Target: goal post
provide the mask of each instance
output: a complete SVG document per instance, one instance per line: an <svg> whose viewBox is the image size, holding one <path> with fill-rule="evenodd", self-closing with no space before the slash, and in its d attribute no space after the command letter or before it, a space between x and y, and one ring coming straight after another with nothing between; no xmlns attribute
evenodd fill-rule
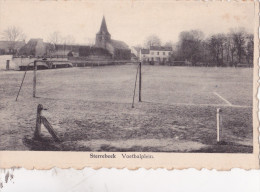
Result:
<svg viewBox="0 0 260 192"><path fill-rule="evenodd" d="M34 71L33 75L34 73L33 80L33 96L35 99L36 95L36 78L37 64L37 60L35 60L34 63Z"/></svg>
<svg viewBox="0 0 260 192"><path fill-rule="evenodd" d="M143 101L142 100L141 98L141 94L142 90L141 92L142 86L142 69L141 71L142 67L142 63L140 61L139 66L139 102Z"/></svg>
<svg viewBox="0 0 260 192"><path fill-rule="evenodd" d="M138 100L140 102L142 102L142 62L138 61L139 62L133 61L135 62L126 62L129 63L134 64L136 65L137 63L137 67L138 69L136 75L136 80L135 84L136 84L138 85ZM44 62L41 60L34 60L33 65L33 98L36 98L37 90L37 74L38 66L39 66L38 62ZM53 60L51 61L54 62L60 62L55 60ZM136 89L137 89L137 86L135 85L135 89ZM135 90L133 91L135 92L137 90ZM60 61L63 62L65 61ZM138 79L138 83L137 81Z"/></svg>

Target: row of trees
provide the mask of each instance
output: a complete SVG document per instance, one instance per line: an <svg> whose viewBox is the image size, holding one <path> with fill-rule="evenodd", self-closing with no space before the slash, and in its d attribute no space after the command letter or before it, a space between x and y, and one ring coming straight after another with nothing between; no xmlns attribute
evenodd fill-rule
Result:
<svg viewBox="0 0 260 192"><path fill-rule="evenodd" d="M174 45L170 42L165 43L164 46L173 46L173 53L171 57L171 61L185 61L194 65L206 65L229 66L236 66L239 64L245 64L249 66L253 66L254 38L253 34L248 33L242 28L238 29L231 29L229 33L226 34L222 33L215 34L210 36L206 38L205 37L202 31L196 30L184 31L180 33L178 43ZM2 39L10 42L10 50L15 50L16 45L18 41L23 41L26 39L26 35L24 33L19 27L12 26L5 29L1 35ZM50 34L48 38L49 45L55 49L52 45L61 44L65 46L75 44L75 38L70 35L64 37L57 31ZM151 46L161 46L162 43L159 37L155 35L150 35L145 41L144 45L148 48Z"/></svg>
<svg viewBox="0 0 260 192"><path fill-rule="evenodd" d="M163 46L172 46L173 48L173 53L171 57L171 61L186 61L186 63L190 63L193 65L204 65L211 66L209 65L220 66L236 66L239 64L243 65L252 66L253 64L254 42L254 38L253 34L248 33L242 28L237 29L231 29L229 33L226 34L222 33L215 34L205 38L203 32L199 30L184 31L180 33L178 42L175 46L170 42L165 43ZM151 46L162 46L161 41L159 37L155 35L150 35L145 41L144 46L148 48Z"/></svg>
<svg viewBox="0 0 260 192"><path fill-rule="evenodd" d="M194 65L201 63L206 63L207 65L228 66L237 66L238 64L242 64L250 66L254 65L253 64L254 36L248 33L243 29L235 29L237 30L232 30L227 34L220 33L212 35L208 38L204 38L204 34L200 31L197 30L185 31L180 34L180 38L174 53L173 55L174 59L181 60L185 60L189 61Z"/></svg>
<svg viewBox="0 0 260 192"><path fill-rule="evenodd" d="M26 36L23 31L19 28L15 26L11 26L7 28L0 34L1 35L1 39L7 41L8 43L8 48L10 53L16 53L17 45L18 42L21 41L25 41L26 37Z"/></svg>
<svg viewBox="0 0 260 192"><path fill-rule="evenodd" d="M3 40L9 42L8 47L11 50L15 53L16 48L19 41L24 41L26 40L26 36L22 29L16 26L11 26L7 28L0 34L1 40ZM64 45L71 45L75 44L75 39L72 35L62 36L60 32L56 31L48 35L48 37L47 42L53 45L61 44Z"/></svg>

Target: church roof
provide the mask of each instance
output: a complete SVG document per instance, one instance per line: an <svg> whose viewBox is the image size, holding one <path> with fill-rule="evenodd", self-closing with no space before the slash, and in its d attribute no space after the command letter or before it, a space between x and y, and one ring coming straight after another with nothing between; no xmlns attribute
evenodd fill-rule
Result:
<svg viewBox="0 0 260 192"><path fill-rule="evenodd" d="M99 34L109 34L110 36L110 33L108 31L105 18L103 15L103 17L100 29L98 33Z"/></svg>
<svg viewBox="0 0 260 192"><path fill-rule="evenodd" d="M115 40L111 40L111 42L110 42L113 47L119 49L129 49L128 45L124 42L122 41Z"/></svg>

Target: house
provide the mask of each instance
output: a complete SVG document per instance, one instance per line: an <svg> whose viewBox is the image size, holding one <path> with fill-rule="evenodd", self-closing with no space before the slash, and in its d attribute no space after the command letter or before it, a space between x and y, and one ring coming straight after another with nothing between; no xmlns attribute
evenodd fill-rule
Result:
<svg viewBox="0 0 260 192"><path fill-rule="evenodd" d="M0 55L2 55L13 54L11 55L18 53L22 46L23 47L25 45L25 41L0 41Z"/></svg>
<svg viewBox="0 0 260 192"><path fill-rule="evenodd" d="M140 61L145 62L149 62L150 60L150 55L149 57L150 53L150 50L148 49L140 49L140 52L139 57Z"/></svg>
<svg viewBox="0 0 260 192"><path fill-rule="evenodd" d="M91 61L98 60L96 61L105 60L131 60L131 51L126 43L122 41L111 39L111 35L108 31L105 19L105 17L103 17L100 29L96 35L95 46L75 45L57 44L47 43L43 42L43 39L30 39L26 45L21 48L20 55L28 56L41 57L56 57L61 58L59 57L65 58L69 57L72 60L78 60L76 59L83 60L93 60Z"/></svg>
<svg viewBox="0 0 260 192"><path fill-rule="evenodd" d="M104 15L103 17L100 29L98 33L96 35L95 47L98 48L100 48L108 50L110 54L111 54L113 59L118 60L130 60L131 58L131 51L126 43L122 41L116 40L111 39L111 35L108 31Z"/></svg>
<svg viewBox="0 0 260 192"><path fill-rule="evenodd" d="M167 62L169 62L171 54L172 54L172 47L158 46L150 46L150 48L148 49L141 49L140 52L140 60L144 62L148 62L153 63L163 64Z"/></svg>
<svg viewBox="0 0 260 192"><path fill-rule="evenodd" d="M65 58L69 56L77 57L79 52L80 45L75 45L57 44L47 43L42 40L44 39L36 38L34 39L30 39L27 44L24 45L20 50L19 55L27 56L40 57L59 57L57 58L63 57L61 58L65 57Z"/></svg>
<svg viewBox="0 0 260 192"><path fill-rule="evenodd" d="M52 49L50 49L48 55L52 57L64 58L69 57L78 57L79 55L79 50L81 46L82 45L77 45L61 44L52 44Z"/></svg>
<svg viewBox="0 0 260 192"><path fill-rule="evenodd" d="M22 47L21 48L19 52L19 55L30 56L38 57L42 57L46 55L47 53L47 44L43 42L43 39L39 38L33 38L35 39L31 39Z"/></svg>

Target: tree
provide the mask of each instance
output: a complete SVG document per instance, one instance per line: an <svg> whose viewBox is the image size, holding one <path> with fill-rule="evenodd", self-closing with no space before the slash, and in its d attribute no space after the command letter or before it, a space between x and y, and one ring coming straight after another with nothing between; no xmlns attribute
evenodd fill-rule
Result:
<svg viewBox="0 0 260 192"><path fill-rule="evenodd" d="M202 32L198 30L192 30L190 31L185 31L180 33L179 40L180 38L177 48L178 48L177 53L178 54L180 59L186 60L193 63L194 65L198 62L203 60L203 49L204 51L203 44L203 39L204 35L203 32Z"/></svg>
<svg viewBox="0 0 260 192"><path fill-rule="evenodd" d="M209 43L210 53L212 57L212 61L216 63L218 67L219 66L223 66L224 62L224 53L226 45L226 36L223 34L215 34L217 35L212 35L209 41Z"/></svg>
<svg viewBox="0 0 260 192"><path fill-rule="evenodd" d="M95 39L93 38L89 38L87 37L83 40L85 41L87 45L92 46L96 45L95 44Z"/></svg>
<svg viewBox="0 0 260 192"><path fill-rule="evenodd" d="M237 55L237 60L240 64L241 63L242 59L242 58L245 54L245 47L246 33L244 29L242 28L237 30L232 30L232 32L231 33L235 48L235 51Z"/></svg>
<svg viewBox="0 0 260 192"><path fill-rule="evenodd" d="M52 33L51 33L48 38L48 42L53 44L56 45L62 43L62 37L60 33L61 32L56 31Z"/></svg>
<svg viewBox="0 0 260 192"><path fill-rule="evenodd" d="M171 41L169 41L165 43L164 46L167 47L173 47L174 45L175 44Z"/></svg>
<svg viewBox="0 0 260 192"><path fill-rule="evenodd" d="M151 46L161 46L161 42L160 38L156 35L151 35L147 37L144 43L144 45L147 49L148 48Z"/></svg>
<svg viewBox="0 0 260 192"><path fill-rule="evenodd" d="M26 37L26 36L20 28L15 26L11 26L9 27L5 30L3 31L1 35L2 39L10 42L8 47L10 51L14 53L16 50L16 46L18 41L25 41Z"/></svg>
<svg viewBox="0 0 260 192"><path fill-rule="evenodd" d="M246 59L249 66L253 66L254 45L254 35L252 34L248 34L246 38L247 42L246 47Z"/></svg>
<svg viewBox="0 0 260 192"><path fill-rule="evenodd" d="M63 38L63 43L67 45L71 45L75 44L75 38L71 35L69 35Z"/></svg>
<svg viewBox="0 0 260 192"><path fill-rule="evenodd" d="M66 48L67 46L71 51L72 49L72 45L75 44L75 38L71 35L69 35L63 38L62 39L64 47L65 50Z"/></svg>

